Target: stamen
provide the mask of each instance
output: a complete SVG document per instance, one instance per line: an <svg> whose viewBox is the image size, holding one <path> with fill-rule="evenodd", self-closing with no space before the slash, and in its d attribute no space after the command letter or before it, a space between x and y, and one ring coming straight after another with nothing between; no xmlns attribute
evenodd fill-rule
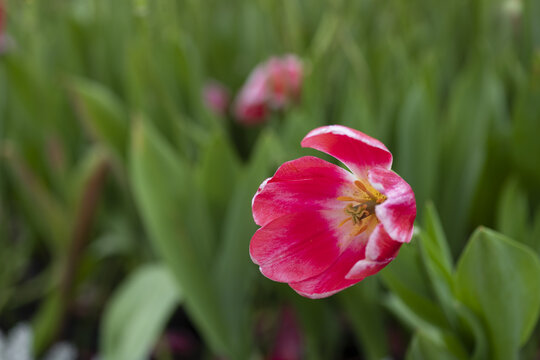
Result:
<svg viewBox="0 0 540 360"><path fill-rule="evenodd" d="M366 225L363 226L353 235L356 236L362 233L366 230L368 226Z"/></svg>
<svg viewBox="0 0 540 360"><path fill-rule="evenodd" d="M365 218L371 215L371 214L368 210L364 210L360 213L359 218L361 219Z"/></svg>
<svg viewBox="0 0 540 360"><path fill-rule="evenodd" d="M352 217L348 217L342 221L338 226L339 227L340 227L349 221L352 220Z"/></svg>
<svg viewBox="0 0 540 360"><path fill-rule="evenodd" d="M339 201L357 201L356 199L348 196L341 196L336 199Z"/></svg>
<svg viewBox="0 0 540 360"><path fill-rule="evenodd" d="M369 191L366 187L361 181L357 180L353 183L355 183L355 185L368 195L371 199L376 199L377 197Z"/></svg>

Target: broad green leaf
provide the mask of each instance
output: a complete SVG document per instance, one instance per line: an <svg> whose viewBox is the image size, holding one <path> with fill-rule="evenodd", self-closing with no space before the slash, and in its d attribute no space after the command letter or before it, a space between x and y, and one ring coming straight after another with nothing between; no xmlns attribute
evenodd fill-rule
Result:
<svg viewBox="0 0 540 360"><path fill-rule="evenodd" d="M150 239L156 250L170 268L184 293L186 305L191 316L216 353L227 353L228 335L224 322L222 309L219 305L216 288L217 284L209 268L213 264L210 255L207 218L197 210L202 201L193 198L196 193L190 168L164 141L149 124L140 119L134 127L132 136L131 157L131 175L133 190L142 218ZM193 229L198 229L200 233L196 233Z"/></svg>
<svg viewBox="0 0 540 360"><path fill-rule="evenodd" d="M540 308L540 261L535 253L522 245L491 230L480 228L473 234L458 263L455 278L455 285L458 298L481 318L487 329L490 345L493 351L492 358L496 360L506 360L517 359L519 347L525 343L537 321Z"/></svg>
<svg viewBox="0 0 540 360"><path fill-rule="evenodd" d="M103 85L83 78L72 78L70 82L70 87L73 97L76 110L86 126L93 136L111 148L118 155L123 157L127 150L128 130L128 117L126 112L117 96Z"/></svg>
<svg viewBox="0 0 540 360"><path fill-rule="evenodd" d="M147 359L159 336L162 332L169 318L181 300L182 296L174 279L167 269L162 265L156 264L142 266L130 275L120 286L108 303L102 321L101 346L101 354L105 360L128 360Z"/></svg>

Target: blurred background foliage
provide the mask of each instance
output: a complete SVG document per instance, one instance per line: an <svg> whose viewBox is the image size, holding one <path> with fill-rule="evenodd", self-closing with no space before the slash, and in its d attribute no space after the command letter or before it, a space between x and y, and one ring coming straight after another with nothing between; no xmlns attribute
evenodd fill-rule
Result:
<svg viewBox="0 0 540 360"><path fill-rule="evenodd" d="M7 33L13 42L0 56L0 326L5 331L24 321L32 324L35 354L42 354L60 339L77 347L80 358L131 359L211 358L218 355L231 359L263 358L352 359L536 359L539 353L540 261L540 0L377 1L249 0L113 0L4 0ZM284 161L316 152L300 148L299 142L310 129L327 124L344 124L381 139L394 154L394 169L414 188L418 205L417 233L389 268L331 299L312 301L301 298L286 286L264 279L249 258L248 243L256 228L251 216L251 199L259 184ZM271 56L294 52L304 61L305 73L301 103L271 116L265 124L246 129L229 116L217 116L205 107L201 93L206 82L214 78L236 93L253 67Z"/></svg>

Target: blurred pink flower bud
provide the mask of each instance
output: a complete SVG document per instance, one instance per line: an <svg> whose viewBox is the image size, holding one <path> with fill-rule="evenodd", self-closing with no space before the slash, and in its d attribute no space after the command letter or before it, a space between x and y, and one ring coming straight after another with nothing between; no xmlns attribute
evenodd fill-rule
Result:
<svg viewBox="0 0 540 360"><path fill-rule="evenodd" d="M299 58L294 55L287 55L283 57L274 57L256 67L251 74L237 96L234 108L234 114L239 121L247 125L254 125L265 121L269 109L279 110L300 99L303 74L303 67Z"/></svg>
<svg viewBox="0 0 540 360"><path fill-rule="evenodd" d="M268 111L266 101L267 94L266 87L266 82L267 78L265 65L260 65L253 70L253 71L237 96L234 108L234 114L239 121L247 125L255 125L264 121Z"/></svg>
<svg viewBox="0 0 540 360"><path fill-rule="evenodd" d="M2 36L4 32L5 20L5 13L4 4L2 0L0 0L0 37Z"/></svg>
<svg viewBox="0 0 540 360"><path fill-rule="evenodd" d="M209 109L215 114L221 116L225 115L230 101L230 95L228 89L222 84L216 81L209 81L203 88L203 99L206 106Z"/></svg>
<svg viewBox="0 0 540 360"><path fill-rule="evenodd" d="M13 48L14 43L12 39L9 35L5 33L5 23L6 25L5 19L6 15L5 6L3 0L0 0L0 55L7 52L12 48Z"/></svg>
<svg viewBox="0 0 540 360"><path fill-rule="evenodd" d="M294 311L290 306L286 306L281 312L280 323L273 348L268 360L291 360L302 359L304 350L303 339L303 335L301 331L300 325L297 320Z"/></svg>
<svg viewBox="0 0 540 360"><path fill-rule="evenodd" d="M282 58L274 58L268 61L267 66L268 77L267 81L268 95L268 102L271 107L275 109L280 109L286 107L292 102L296 102L300 99L303 74L303 69L301 61L295 55L288 55Z"/></svg>

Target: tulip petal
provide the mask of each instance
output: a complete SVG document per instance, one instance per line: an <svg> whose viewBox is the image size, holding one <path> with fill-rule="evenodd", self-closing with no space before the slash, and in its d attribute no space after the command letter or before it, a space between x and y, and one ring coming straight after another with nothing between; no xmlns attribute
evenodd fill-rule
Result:
<svg viewBox="0 0 540 360"><path fill-rule="evenodd" d="M347 279L346 276L354 265L365 256L365 245L358 243L353 246L349 246L336 260L327 270L318 275L300 282L292 282L288 284L301 295L314 299L324 298L332 295L342 290L355 284L361 280L354 279Z"/></svg>
<svg viewBox="0 0 540 360"><path fill-rule="evenodd" d="M343 236L342 232L347 231L347 227L339 228L337 223L331 217L330 212L316 211L305 212L289 214L276 219L260 228L251 239L250 248L250 254L253 262L259 265L262 273L267 277L275 281L284 282L300 281L317 275L324 271L337 259L341 252L339 240Z"/></svg>
<svg viewBox="0 0 540 360"><path fill-rule="evenodd" d="M376 274L380 271L391 262L391 260L385 261L376 261L368 259L362 259L357 262L346 276L347 279L354 280L358 282L364 279L369 276Z"/></svg>
<svg viewBox="0 0 540 360"><path fill-rule="evenodd" d="M237 120L246 125L255 125L264 121L268 111L266 103L267 99L266 82L266 71L264 66L259 66L253 71L235 99L234 108L234 113Z"/></svg>
<svg viewBox="0 0 540 360"><path fill-rule="evenodd" d="M382 224L378 224L369 239L366 247L365 258L358 261L352 268L346 276L347 279L352 279L361 280L368 276L375 274L392 261L397 255L402 243L392 240L385 230Z"/></svg>
<svg viewBox="0 0 540 360"><path fill-rule="evenodd" d="M369 170L368 175L369 181L374 188L386 196L387 200L375 208L377 217L390 237L394 240L403 243L409 242L412 236L413 229L413 225L416 215L416 204L414 194L410 186L398 175L392 171L381 168L374 168Z"/></svg>
<svg viewBox="0 0 540 360"><path fill-rule="evenodd" d="M341 209L345 205L335 199L343 194L343 189L349 187L354 179L353 175L340 167L315 157L307 156L284 163L277 171L273 177L266 180L260 187L252 200L252 210L254 219L257 225L262 226L277 218L290 213L328 209Z"/></svg>
<svg viewBox="0 0 540 360"><path fill-rule="evenodd" d="M362 178L366 176L366 171L373 167L381 167L386 169L390 169L392 162L392 156L383 143L359 131L338 125L332 125L317 128L311 131L301 142L302 146L316 149L331 155L339 160L347 166L353 173Z"/></svg>

